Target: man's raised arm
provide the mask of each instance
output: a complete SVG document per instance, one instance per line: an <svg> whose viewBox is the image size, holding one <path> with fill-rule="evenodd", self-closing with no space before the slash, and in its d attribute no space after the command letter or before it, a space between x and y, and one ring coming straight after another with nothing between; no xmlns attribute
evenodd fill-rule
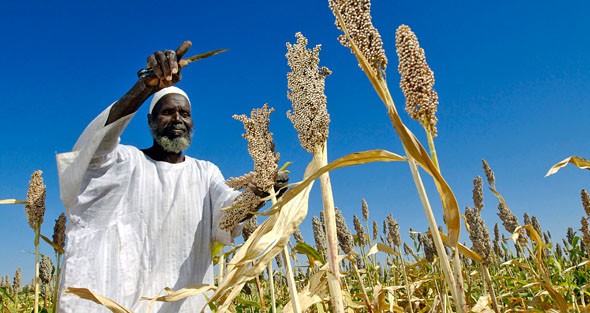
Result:
<svg viewBox="0 0 590 313"><path fill-rule="evenodd" d="M178 63L182 57L192 45L190 41L186 41L180 45L176 51L168 50L162 51L158 51L148 57L147 62L147 68L153 69L155 76L151 76L140 78L129 91L112 106L107 120L105 126L110 124L127 115L136 112L143 103L154 93L163 88L171 86L181 80L181 76L180 71L183 65Z"/></svg>

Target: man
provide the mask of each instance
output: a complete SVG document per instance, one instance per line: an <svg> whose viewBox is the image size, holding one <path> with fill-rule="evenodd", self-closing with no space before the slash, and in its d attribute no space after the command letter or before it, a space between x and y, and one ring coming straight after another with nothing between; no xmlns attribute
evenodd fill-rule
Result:
<svg viewBox="0 0 590 313"><path fill-rule="evenodd" d="M182 57L191 45L188 41L176 51L167 50L155 53L148 58L147 66L155 72L155 77L140 78L126 94L94 119L79 138L72 152L57 155L60 183L60 194L68 212L67 242L62 272L62 287L82 287L107 297L135 312L146 312L149 301L139 300L142 296L155 296L165 287L177 289L196 283L213 284L211 245L214 239L228 245L238 231L231 234L216 227L221 216L220 208L229 206L238 193L227 186L221 172L213 163L192 158L183 154L191 141L193 126L189 97L181 89L171 86L181 80ZM148 119L154 142L150 148L142 150L118 143L120 135L137 110L153 94ZM199 312L206 304L205 296L195 296L176 303L155 303L151 312ZM63 293L60 302L60 312L109 312L97 304Z"/></svg>

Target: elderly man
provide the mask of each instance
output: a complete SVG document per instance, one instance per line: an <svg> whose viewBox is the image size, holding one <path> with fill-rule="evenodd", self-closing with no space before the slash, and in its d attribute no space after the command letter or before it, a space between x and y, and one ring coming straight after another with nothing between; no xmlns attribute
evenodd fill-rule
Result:
<svg viewBox="0 0 590 313"><path fill-rule="evenodd" d="M177 289L196 283L213 284L213 272L211 246L214 240L229 244L234 234L219 229L220 208L230 205L238 193L228 187L218 167L211 162L195 159L182 153L190 145L193 129L190 100L186 93L172 85L180 81L181 58L190 46L190 42L182 45L176 52L169 50L155 53L148 58L148 67L154 70L155 77L140 78L126 94L94 119L79 138L72 152L57 155L61 196L68 213L67 243L62 272L62 287L83 287L105 296L136 312L145 312L149 301L139 300L143 296L155 296L165 287ZM119 137L137 110L152 95L148 118L154 145L142 151L132 146L119 144ZM155 303L151 312L199 312L206 304L205 296L197 296L175 303ZM105 308L68 294L61 294L60 312L109 312Z"/></svg>

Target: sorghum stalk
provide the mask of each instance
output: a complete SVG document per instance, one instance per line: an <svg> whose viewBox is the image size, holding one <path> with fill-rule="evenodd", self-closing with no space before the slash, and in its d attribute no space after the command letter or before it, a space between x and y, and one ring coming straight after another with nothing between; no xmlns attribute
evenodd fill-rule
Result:
<svg viewBox="0 0 590 313"><path fill-rule="evenodd" d="M42 172L39 170L34 172L30 181L25 209L29 224L35 233L34 246L35 244L35 279L34 313L38 313L39 295L39 285L40 281L39 276L39 268L40 264L39 251L40 230L45 210L46 187L43 182L43 178L41 176Z"/></svg>
<svg viewBox="0 0 590 313"><path fill-rule="evenodd" d="M292 71L287 74L289 91L288 98L292 101L293 112L286 113L297 130L302 147L313 154L314 161L318 162L320 167L328 164L327 153L327 144L329 117L326 107L326 97L324 91L325 79L331 72L325 67L319 68L319 45L312 49L307 49L307 39L300 33L296 33L297 44L287 44L287 61ZM332 275L328 275L328 282L334 313L344 313L343 297L341 288L339 264L337 260L338 252L338 245L333 195L328 172L324 174L320 178L324 211L325 228L327 240L329 269Z"/></svg>
<svg viewBox="0 0 590 313"><path fill-rule="evenodd" d="M339 264L337 260L338 254L338 244L335 213L335 208L332 190L329 174L326 172L320 176L320 183L322 194L323 208L326 232L328 251L328 260L331 273L333 278L328 277L328 281L332 302L334 305L334 312L339 313L344 313L344 307L342 299L341 283L339 277L340 273ZM328 164L327 151L327 142L325 142L323 148L314 154L314 158L319 159L321 168L322 167Z"/></svg>
<svg viewBox="0 0 590 313"><path fill-rule="evenodd" d="M452 223L449 228L449 233L452 245L455 246L457 241L460 227L458 207L450 188L441 175L438 166L429 158L424 156L424 150L404 124L396 110L391 94L388 89L384 74L387 63L382 46L381 38L377 30L372 26L370 11L370 1L359 2L338 0L329 0L329 4L336 18L336 26L345 33L339 38L343 45L350 48L359 60L359 64L368 77L382 101L386 106L391 121L398 135L402 141L410 169L424 208L440 259L446 280L450 287L457 306L457 311L461 313L467 311L463 286L459 286L452 273L449 261L446 255L430 205L422 182L417 169L416 162L420 163L434 178L444 203L445 211L450 219L447 223ZM461 275L460 271L457 275Z"/></svg>
<svg viewBox="0 0 590 313"><path fill-rule="evenodd" d="M61 257L64 252L65 242L65 238L66 218L65 214L62 212L56 221L54 226L53 243L60 249L54 249L56 254L56 268L55 283L53 299L53 312L58 312L59 301L60 273L60 267Z"/></svg>
<svg viewBox="0 0 590 313"><path fill-rule="evenodd" d="M432 236L435 247L439 256L440 264L451 292L453 298L457 304L457 312L466 312L466 304L465 302L463 286L458 286L455 277L452 272L449 260L446 253L442 239L438 231L438 227L423 184L421 178L414 160L409 158L408 163L424 209Z"/></svg>
<svg viewBox="0 0 590 313"><path fill-rule="evenodd" d="M286 244L281 253L284 260L285 261L286 275L289 290L292 304L293 312L299 313L302 312L295 281L294 276L293 269L290 261L289 252ZM273 206L277 201L276 194L272 186L269 190ZM273 307L274 310L274 304Z"/></svg>

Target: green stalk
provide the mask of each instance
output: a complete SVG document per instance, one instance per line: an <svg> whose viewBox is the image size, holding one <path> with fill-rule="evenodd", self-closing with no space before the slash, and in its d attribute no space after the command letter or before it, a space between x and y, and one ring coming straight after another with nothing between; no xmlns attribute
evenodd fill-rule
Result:
<svg viewBox="0 0 590 313"><path fill-rule="evenodd" d="M52 306L53 310L54 313L58 312L58 300L60 284L60 268L61 254L58 252L56 252L56 273L54 291L54 297Z"/></svg>

